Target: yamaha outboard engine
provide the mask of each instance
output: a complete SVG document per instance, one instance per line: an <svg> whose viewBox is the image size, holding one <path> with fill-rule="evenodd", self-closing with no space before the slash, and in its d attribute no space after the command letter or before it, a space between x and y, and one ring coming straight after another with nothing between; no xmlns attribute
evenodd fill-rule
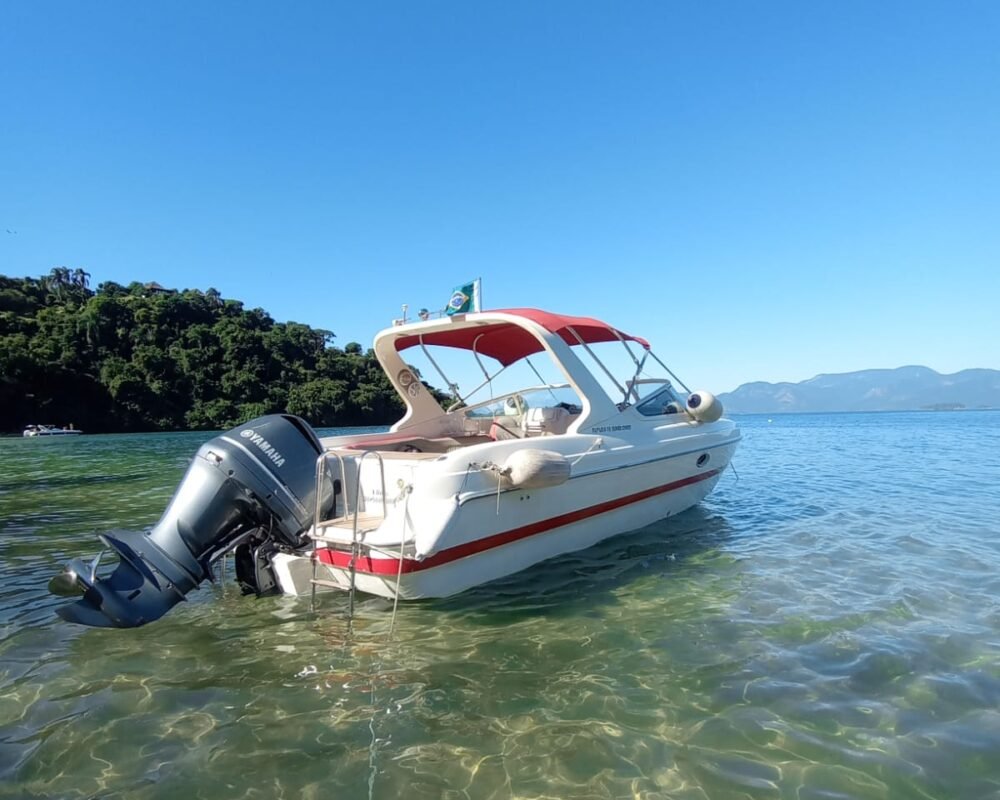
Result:
<svg viewBox="0 0 1000 800"><path fill-rule="evenodd" d="M91 565L75 559L50 582L50 590L59 595L83 594L81 600L58 609L57 614L72 622L101 627L135 627L160 618L205 579L213 579L212 562L236 547L237 576L244 588L262 593L274 586L269 557L275 552L299 546L312 521L316 502L315 465L322 448L314 432L302 419L287 414L259 417L207 442L200 448L159 522L150 531L105 533L99 538L120 557L117 567L109 577L97 576L100 554ZM333 499L331 487L324 487L323 514Z"/></svg>

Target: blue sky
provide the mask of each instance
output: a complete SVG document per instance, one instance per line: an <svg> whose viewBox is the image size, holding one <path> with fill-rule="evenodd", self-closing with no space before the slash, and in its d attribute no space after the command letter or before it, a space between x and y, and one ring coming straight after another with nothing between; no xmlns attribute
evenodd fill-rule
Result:
<svg viewBox="0 0 1000 800"><path fill-rule="evenodd" d="M369 341L408 302L411 308L443 306L453 285L481 275L486 307L529 306L600 317L646 338L687 383L723 392L749 380L804 380L818 373L921 363L944 372L1000 364L1000 4L994 2L912 2L589 3L585 2L267 3L8 3L0 30L0 273L38 276L58 265L86 268L94 281L157 281L168 287L216 288L276 317L334 330L340 344Z"/></svg>

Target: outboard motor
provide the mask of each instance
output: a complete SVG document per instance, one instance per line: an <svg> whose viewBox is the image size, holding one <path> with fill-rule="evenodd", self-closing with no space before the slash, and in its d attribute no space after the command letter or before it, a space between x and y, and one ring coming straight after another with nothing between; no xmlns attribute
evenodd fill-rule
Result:
<svg viewBox="0 0 1000 800"><path fill-rule="evenodd" d="M83 595L79 601L56 610L67 621L99 627L136 627L160 618L205 579L214 579L211 564L224 553L236 548L237 576L244 588L262 593L275 586L269 558L277 550L298 547L311 524L316 504L315 463L323 448L314 432L302 419L289 415L262 416L208 441L199 450L159 522L146 532L118 532L99 535L103 543L120 557L117 567L108 577L96 576L101 554L89 565L75 558L62 573L51 580L48 588L57 595ZM325 514L333 498L332 487L324 487L321 511Z"/></svg>

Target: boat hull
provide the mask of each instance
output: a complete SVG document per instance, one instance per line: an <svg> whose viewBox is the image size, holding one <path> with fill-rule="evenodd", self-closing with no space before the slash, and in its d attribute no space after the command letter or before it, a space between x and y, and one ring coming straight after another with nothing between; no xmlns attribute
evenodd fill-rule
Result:
<svg viewBox="0 0 1000 800"><path fill-rule="evenodd" d="M510 490L497 495L481 495L456 506L448 526L455 533L445 547L422 558L398 558L398 549L367 547L354 562L354 582L357 590L374 595L412 599L445 597L512 574L559 555L584 549L615 535L635 530L690 508L712 491L730 460L737 443L733 442L712 448L712 468L697 468L694 458L669 458L644 464L581 475L560 486L536 490ZM312 574L311 553L281 556L274 569L283 590L294 595L310 592ZM318 548L317 577L348 591L351 585L351 555L344 549Z"/></svg>

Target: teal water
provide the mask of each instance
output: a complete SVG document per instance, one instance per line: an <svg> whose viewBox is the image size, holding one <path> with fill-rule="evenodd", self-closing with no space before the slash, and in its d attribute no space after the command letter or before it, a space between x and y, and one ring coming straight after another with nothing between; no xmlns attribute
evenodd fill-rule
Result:
<svg viewBox="0 0 1000 800"><path fill-rule="evenodd" d="M362 602L353 636L346 635L344 597L324 595L314 615L307 600L242 597L231 580L205 587L159 622L131 631L84 629L60 621L44 585L69 557L96 553L95 531L155 523L204 434L86 436L73 440L0 439L0 798L702 798L1000 798L1000 412L744 416L744 438L734 466L707 501L683 515L455 598L401 606L393 641L387 642L389 606L379 599Z"/></svg>

